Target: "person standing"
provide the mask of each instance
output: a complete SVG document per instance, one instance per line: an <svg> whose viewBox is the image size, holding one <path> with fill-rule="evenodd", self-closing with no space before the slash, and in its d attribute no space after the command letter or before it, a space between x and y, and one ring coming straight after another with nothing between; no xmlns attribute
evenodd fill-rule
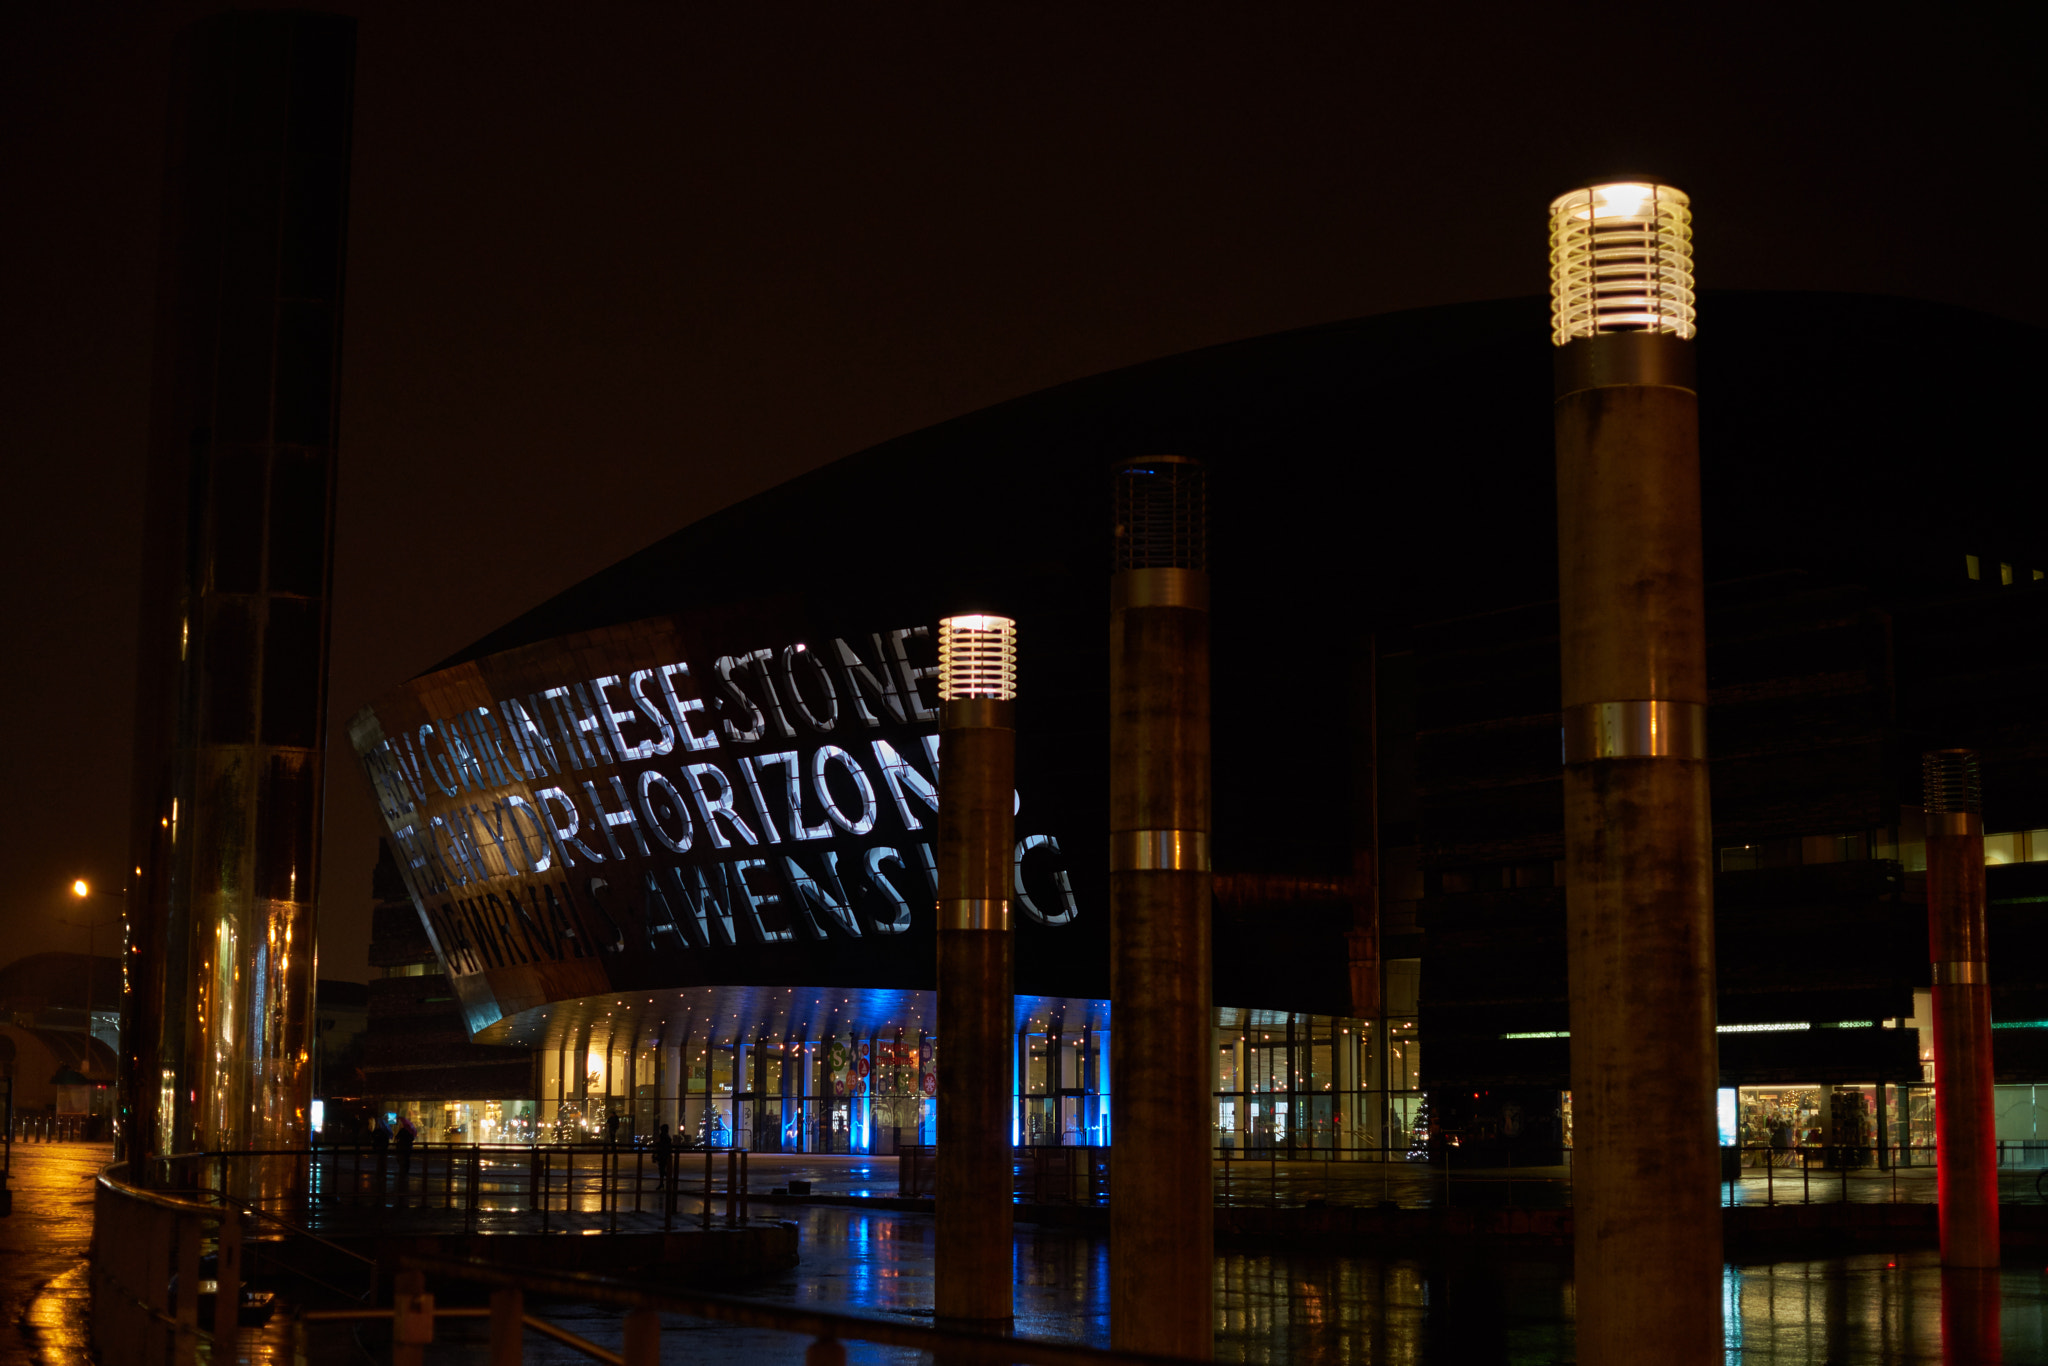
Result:
<svg viewBox="0 0 2048 1366"><path fill-rule="evenodd" d="M383 1115L379 1114L372 1128L370 1136L374 1159L374 1176L381 1203L387 1185L388 1157L392 1134Z"/></svg>
<svg viewBox="0 0 2048 1366"><path fill-rule="evenodd" d="M401 1115L395 1139L398 1157L398 1189L402 1197L407 1188L412 1149L417 1138L417 1131L409 1116Z"/></svg>
<svg viewBox="0 0 2048 1366"><path fill-rule="evenodd" d="M662 1123L658 1127L653 1146L653 1151L658 1177L658 1189L667 1189L670 1183L670 1171L673 1155L673 1142L668 1124Z"/></svg>

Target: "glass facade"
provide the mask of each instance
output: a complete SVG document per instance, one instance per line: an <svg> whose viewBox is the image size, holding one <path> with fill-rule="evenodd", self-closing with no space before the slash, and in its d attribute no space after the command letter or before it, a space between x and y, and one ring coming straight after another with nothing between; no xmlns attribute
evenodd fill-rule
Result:
<svg viewBox="0 0 2048 1366"><path fill-rule="evenodd" d="M664 1123L686 1144L774 1152L888 1154L940 1141L936 1096L939 1039L921 1028L894 1027L791 1040L758 1033L612 1052L602 1045L543 1050L536 1061L539 1096L514 1129L508 1107L491 1132L502 1141L591 1142L616 1134L648 1138ZM1218 1152L1356 1158L1404 1155L1421 1102L1420 1048L1414 1015L1414 973L1403 971L1404 987L1387 998L1408 1013L1375 1019L1224 1008L1215 1013L1212 1127ZM1013 1141L1018 1146L1108 1146L1114 1139L1108 1003L1092 1002L1068 1015L1025 1011L1015 1035ZM482 1119L462 1110L459 1122L476 1127Z"/></svg>
<svg viewBox="0 0 2048 1366"><path fill-rule="evenodd" d="M1367 1021L1348 1017L1220 1008L1215 1043L1213 1128L1218 1155L1380 1159L1405 1156L1412 1126L1421 1108L1419 1043L1413 1016Z"/></svg>

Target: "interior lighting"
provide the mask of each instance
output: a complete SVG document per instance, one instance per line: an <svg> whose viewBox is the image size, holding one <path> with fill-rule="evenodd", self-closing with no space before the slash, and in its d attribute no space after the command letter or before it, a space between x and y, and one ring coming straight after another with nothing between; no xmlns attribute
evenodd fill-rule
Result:
<svg viewBox="0 0 2048 1366"><path fill-rule="evenodd" d="M1736 1024L1717 1025L1717 1033L1786 1032L1809 1031L1813 1026L1807 1022L1774 1022L1770 1023Z"/></svg>
<svg viewBox="0 0 2048 1366"><path fill-rule="evenodd" d="M1531 1031L1527 1032L1515 1032L1505 1033L1500 1037L1504 1040L1570 1038L1570 1031Z"/></svg>
<svg viewBox="0 0 2048 1366"><path fill-rule="evenodd" d="M1689 198L1679 190L1651 182L1631 181L1586 186L1560 195L1549 207L1553 342L1560 347L1575 339L1616 332L1662 332L1689 339L1695 335L1695 292Z"/></svg>
<svg viewBox="0 0 2048 1366"><path fill-rule="evenodd" d="M940 619L939 628L939 692L941 701L980 699L1007 701L1016 699L1016 622L1010 618L986 614L967 614Z"/></svg>

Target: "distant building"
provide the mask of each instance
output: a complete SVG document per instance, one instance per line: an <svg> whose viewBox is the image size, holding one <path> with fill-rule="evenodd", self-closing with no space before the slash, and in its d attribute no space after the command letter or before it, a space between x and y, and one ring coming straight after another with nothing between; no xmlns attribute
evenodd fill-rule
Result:
<svg viewBox="0 0 2048 1366"><path fill-rule="evenodd" d="M373 882L374 904L370 958L375 979L363 989L364 1026L359 1045L363 1106L348 1109L363 1116L410 1117L425 1140L439 1142L455 1137L489 1141L524 1141L532 1136L534 1119L534 1056L528 1049L472 1044L457 1002L401 881L387 844L382 844Z"/></svg>
<svg viewBox="0 0 2048 1366"><path fill-rule="evenodd" d="M72 953L41 953L22 958L0 969L0 1072L12 1077L16 1114L89 1115L103 1123L111 1113L121 991L119 960Z"/></svg>
<svg viewBox="0 0 2048 1366"><path fill-rule="evenodd" d="M1214 1103L1198 1124L1224 1149L1395 1159L1448 1144L1490 1161L1555 1161L1570 1140L1551 356L1544 301L1530 298L1339 322L1167 358L1017 399L860 452L681 529L527 612L358 713L350 729L399 857L380 884L379 962L432 977L375 984L418 1015L419 1076L447 1072L457 1034L538 1050L539 1126L578 1133L622 1111L715 1144L882 1153L933 1132L935 923L931 825L939 755L931 625L951 611L994 609L1019 620L1015 1137L1020 1144L1111 1141L1107 716L1110 465L1169 452L1209 466L1214 732ZM2004 1134L2040 1129L2031 1083L2048 1079L2048 583L2035 403L2048 333L1944 306L1851 295L1710 292L1700 307L1701 424L1722 1084L1731 1134L1911 1151L1930 1136L1921 1028L1929 977L1917 820L1920 751L1970 745L1984 758L1997 1044ZM595 467L544 495L549 516L602 517L610 500L640 496Z"/></svg>

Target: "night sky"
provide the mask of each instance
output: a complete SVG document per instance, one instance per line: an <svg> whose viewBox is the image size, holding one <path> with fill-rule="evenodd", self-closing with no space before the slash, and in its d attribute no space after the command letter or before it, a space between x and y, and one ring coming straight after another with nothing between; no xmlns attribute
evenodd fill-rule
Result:
<svg viewBox="0 0 2048 1366"><path fill-rule="evenodd" d="M1652 173L1691 193L1705 286L1898 293L2038 321L2048 309L2042 49L2011 5L1956 12L1778 6L1514 8L1241 5L342 6L359 16L320 975L363 980L377 824L342 728L355 708L541 600L683 524L862 446L1061 381L1213 343L1353 316L1543 291L1547 200L1586 179ZM46 4L12 12L0 41L1 444L6 818L0 824L0 957L86 944L70 879L123 884L142 500L168 59L174 31L218 5Z"/></svg>

